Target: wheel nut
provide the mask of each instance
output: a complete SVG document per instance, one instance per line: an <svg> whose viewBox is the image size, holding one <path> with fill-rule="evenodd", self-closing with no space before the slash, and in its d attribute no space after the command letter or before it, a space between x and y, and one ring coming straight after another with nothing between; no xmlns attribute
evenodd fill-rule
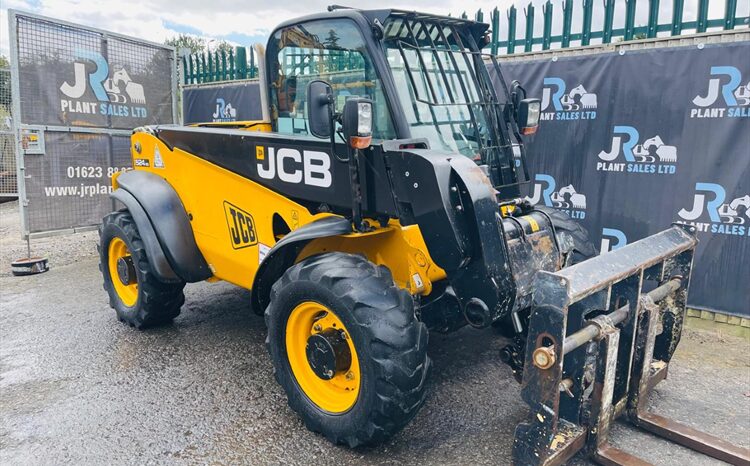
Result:
<svg viewBox="0 0 750 466"><path fill-rule="evenodd" d="M354 379L354 375L353 372L349 371L348 371L345 376L346 380L350 380L350 381Z"/></svg>
<svg viewBox="0 0 750 466"><path fill-rule="evenodd" d="M533 356L533 362L535 366L541 369L548 369L554 365L556 359L555 354L553 349L549 347L539 347L534 351Z"/></svg>
<svg viewBox="0 0 750 466"><path fill-rule="evenodd" d="M326 374L329 379L332 378L334 374L332 370L328 370L327 369Z"/></svg>
<svg viewBox="0 0 750 466"><path fill-rule="evenodd" d="M318 332L320 332L322 330L322 326L319 324L315 324L313 327L314 330Z"/></svg>
<svg viewBox="0 0 750 466"><path fill-rule="evenodd" d="M340 334L342 339L347 339L348 337L349 336L345 333L347 332L341 331L341 333Z"/></svg>

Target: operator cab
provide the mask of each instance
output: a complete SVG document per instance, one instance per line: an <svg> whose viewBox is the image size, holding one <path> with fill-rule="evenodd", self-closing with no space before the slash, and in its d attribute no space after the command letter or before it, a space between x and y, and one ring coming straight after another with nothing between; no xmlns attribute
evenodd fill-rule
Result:
<svg viewBox="0 0 750 466"><path fill-rule="evenodd" d="M283 23L272 33L266 52L267 92L273 131L283 134L313 137L308 118L308 84L321 80L331 84L333 113L341 113L346 101L353 98L364 98L372 101L372 143L396 139L419 140L410 147L465 155L483 167L503 199L518 197L518 184L528 179L520 133L535 128L539 105L532 99L526 99L522 87L514 86L511 93L506 87L496 59L479 51L487 43L488 25L467 20L398 10L359 10L329 6L330 11ZM342 143L340 122L333 137ZM524 113L524 121L519 124L516 117ZM525 173L519 177L517 166L523 167Z"/></svg>

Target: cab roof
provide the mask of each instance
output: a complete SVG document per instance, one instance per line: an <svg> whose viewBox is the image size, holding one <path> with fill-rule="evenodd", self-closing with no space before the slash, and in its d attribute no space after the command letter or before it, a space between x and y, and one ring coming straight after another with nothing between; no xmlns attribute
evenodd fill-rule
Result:
<svg viewBox="0 0 750 466"><path fill-rule="evenodd" d="M300 17L285 21L278 25L276 30L297 24L314 20L338 18L363 19L371 26L377 22L383 25L388 19L397 18L445 24L469 33L477 40L485 35L489 28L488 24L466 19L420 12L397 9L364 10L355 8L331 4L325 12Z"/></svg>

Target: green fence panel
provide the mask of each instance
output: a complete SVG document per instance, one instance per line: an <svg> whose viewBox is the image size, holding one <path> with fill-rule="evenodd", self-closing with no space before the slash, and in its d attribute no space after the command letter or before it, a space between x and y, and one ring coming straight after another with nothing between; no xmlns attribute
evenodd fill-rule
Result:
<svg viewBox="0 0 750 466"><path fill-rule="evenodd" d="M543 16L544 20L543 27L543 39L542 46L543 50L548 50L551 45L551 35L553 12L553 6L551 0L547 0L547 1L543 6Z"/></svg>
<svg viewBox="0 0 750 466"><path fill-rule="evenodd" d="M649 0L649 12L648 23L647 38L655 38L657 35L658 22L659 6L659 0Z"/></svg>
<svg viewBox="0 0 750 466"><path fill-rule="evenodd" d="M516 40L516 35L517 13L516 7L512 5L508 11L509 26L508 30L507 53L509 54L513 54L515 50Z"/></svg>
<svg viewBox="0 0 750 466"><path fill-rule="evenodd" d="M634 35L635 18L636 8L636 0L626 0L626 12L625 25L624 40L628 41L633 39Z"/></svg>
<svg viewBox="0 0 750 466"><path fill-rule="evenodd" d="M672 35L675 36L682 34L682 23L684 4L684 0L673 0L672 30L671 31Z"/></svg>
<svg viewBox="0 0 750 466"><path fill-rule="evenodd" d="M562 38L561 45L563 49L569 47L571 38L572 15L573 11L573 0L564 0L563 7L563 21Z"/></svg>
<svg viewBox="0 0 750 466"><path fill-rule="evenodd" d="M526 18L526 27L525 34L524 51L528 52L532 51L534 40L534 16L535 8L531 2L530 2L525 10L524 10Z"/></svg>

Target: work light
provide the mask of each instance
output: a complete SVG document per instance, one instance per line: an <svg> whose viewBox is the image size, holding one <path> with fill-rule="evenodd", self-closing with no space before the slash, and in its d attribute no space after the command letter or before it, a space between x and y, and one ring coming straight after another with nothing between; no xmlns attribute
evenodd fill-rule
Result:
<svg viewBox="0 0 750 466"><path fill-rule="evenodd" d="M347 100L344 106L342 121L344 135L349 145L355 149L364 149L370 146L372 138L372 100L361 98L353 98Z"/></svg>

